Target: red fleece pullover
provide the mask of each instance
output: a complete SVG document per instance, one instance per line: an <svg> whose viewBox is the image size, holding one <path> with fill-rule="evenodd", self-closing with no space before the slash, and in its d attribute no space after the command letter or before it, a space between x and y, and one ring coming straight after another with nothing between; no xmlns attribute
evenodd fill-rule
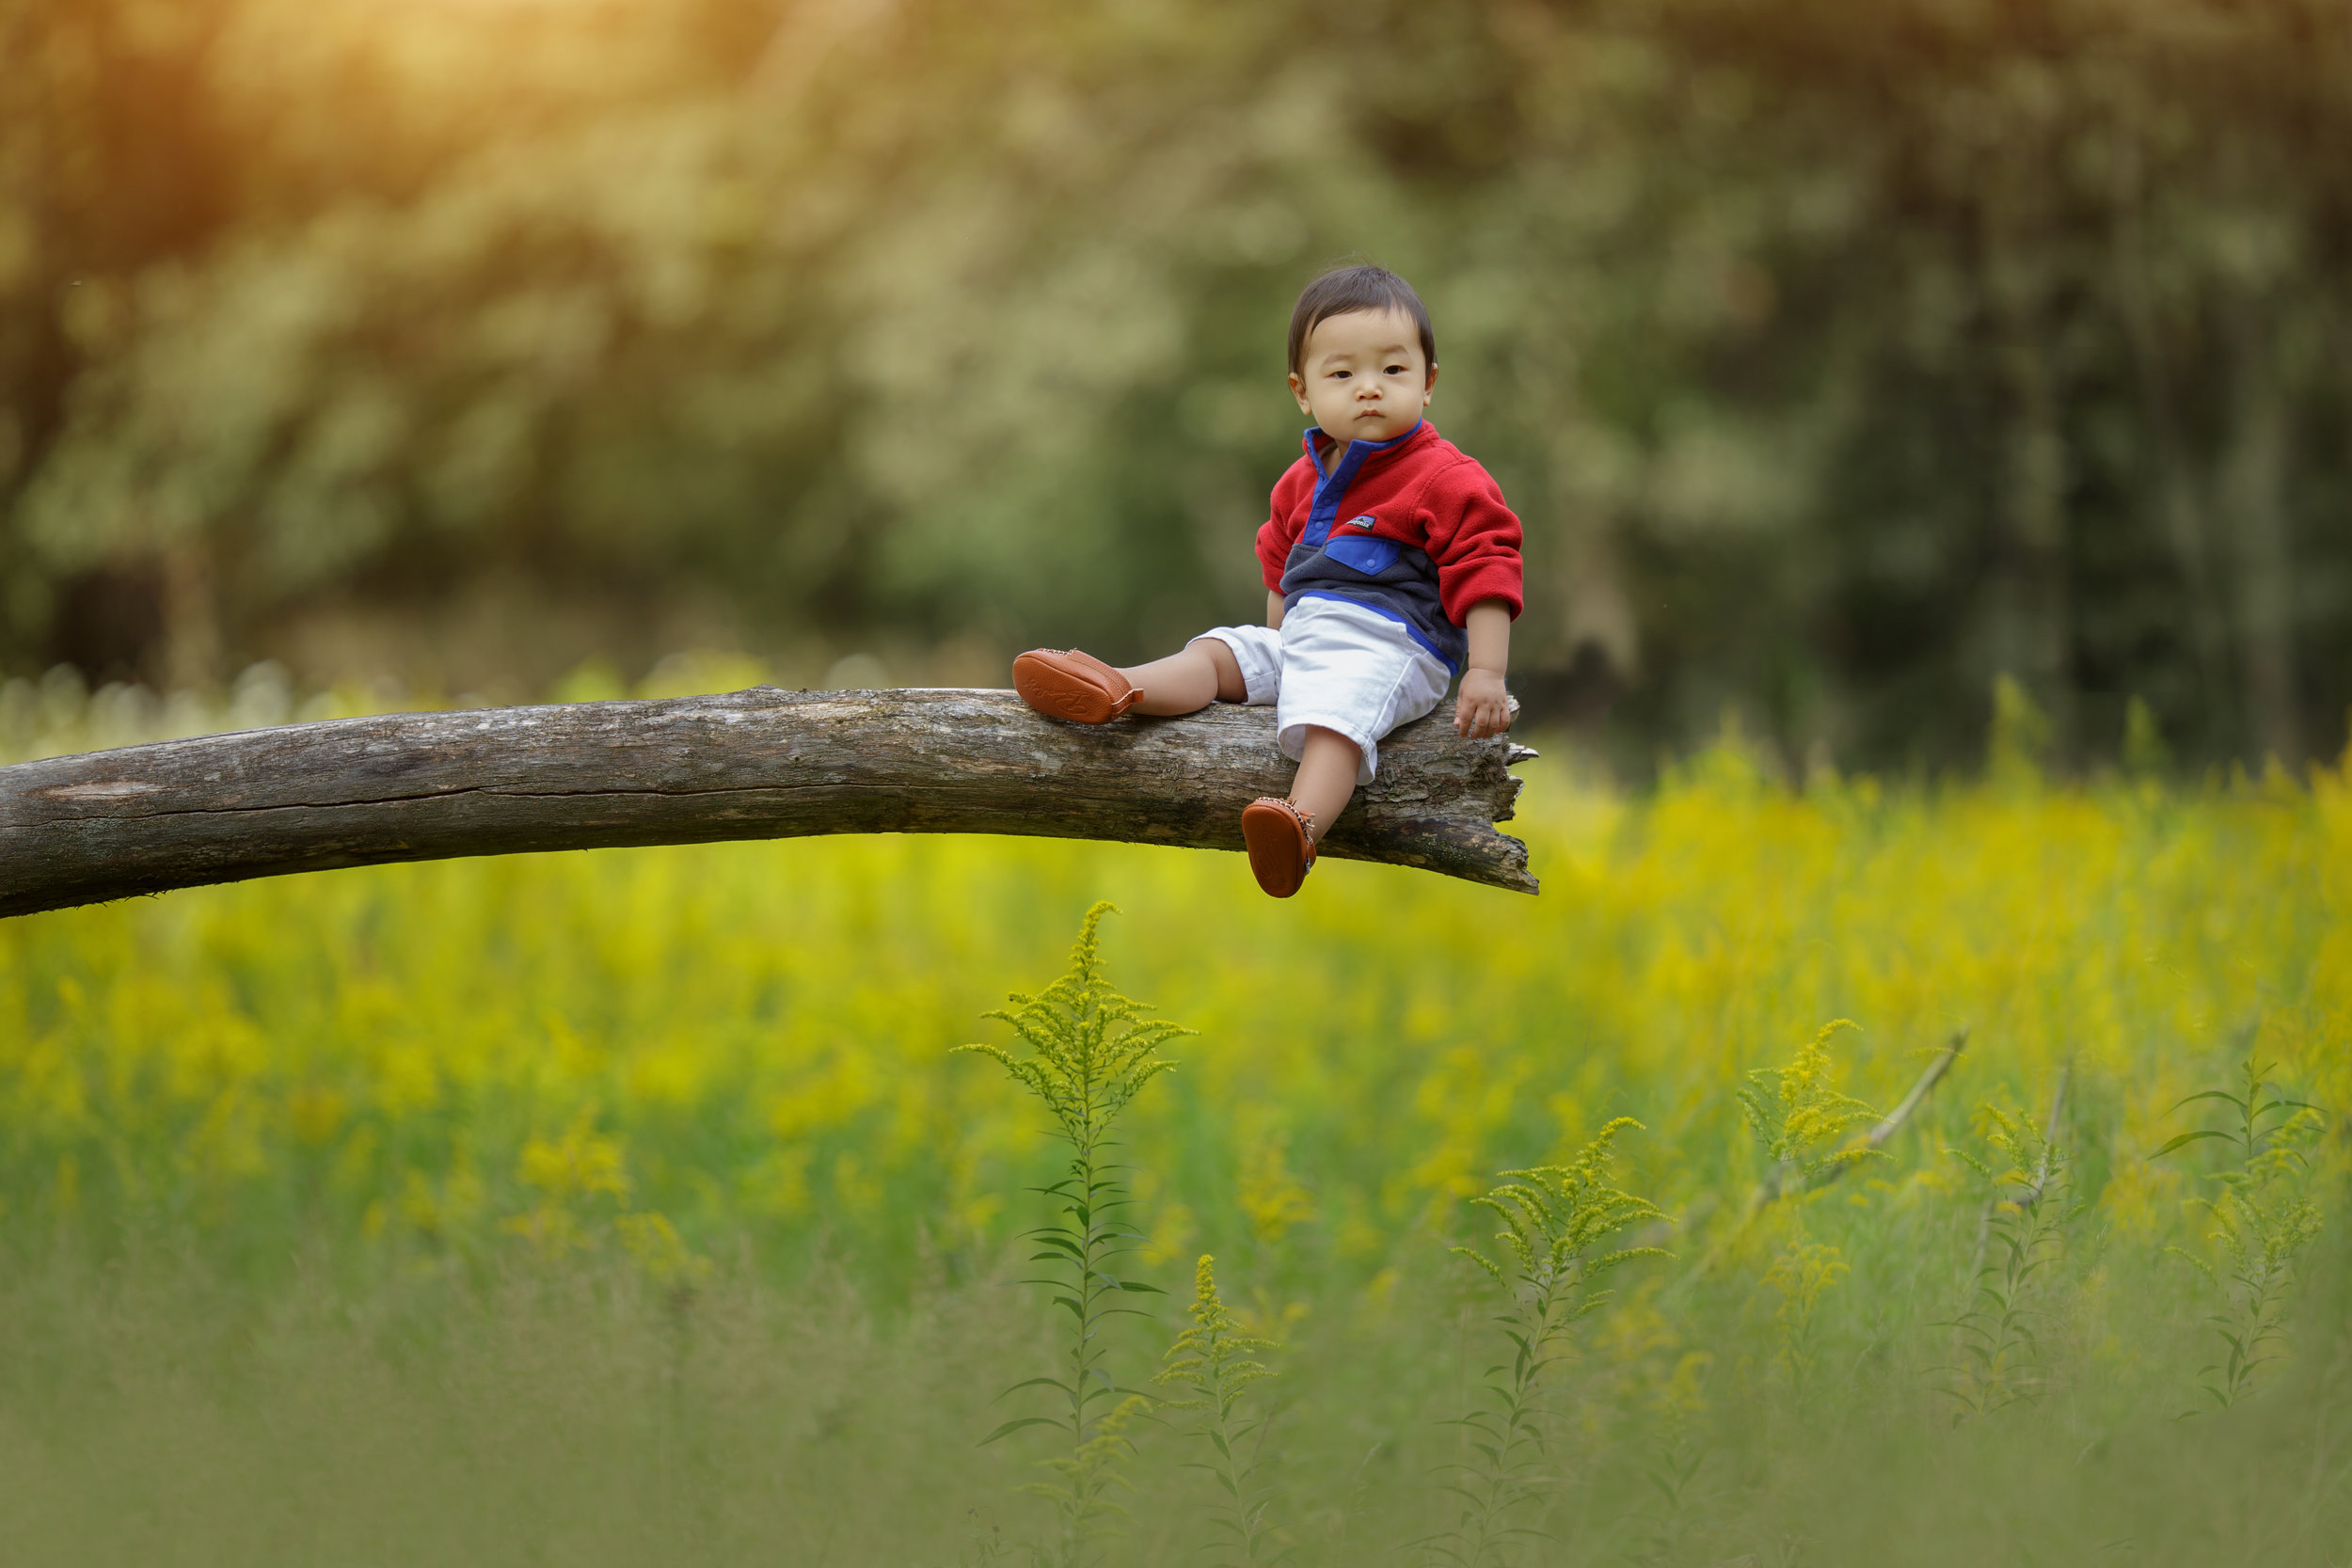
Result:
<svg viewBox="0 0 2352 1568"><path fill-rule="evenodd" d="M1258 531L1257 548L1266 586L1293 604L1300 596L1326 594L1361 603L1405 622L1447 662L1458 669L1467 656L1462 626L1471 607L1489 598L1504 602L1515 619L1523 608L1521 525L1486 470L1423 422L1389 443L1351 442L1337 468L1327 476L1316 457L1330 447L1330 437L1311 427L1304 438L1305 452L1273 487L1269 520Z"/></svg>

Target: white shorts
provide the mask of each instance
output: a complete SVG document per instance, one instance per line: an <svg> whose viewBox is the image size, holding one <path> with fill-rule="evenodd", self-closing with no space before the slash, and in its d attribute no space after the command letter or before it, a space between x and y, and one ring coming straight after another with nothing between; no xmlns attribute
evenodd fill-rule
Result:
<svg viewBox="0 0 2352 1568"><path fill-rule="evenodd" d="M1378 740L1398 726L1433 711L1442 699L1452 679L1447 666L1411 637L1403 623L1351 601L1308 596L1288 610L1279 630L1260 626L1218 627L1200 635L1226 643L1244 675L1249 705L1277 705L1278 745L1294 762L1301 757L1308 726L1323 726L1343 735L1361 748L1358 784L1369 784L1375 775Z"/></svg>

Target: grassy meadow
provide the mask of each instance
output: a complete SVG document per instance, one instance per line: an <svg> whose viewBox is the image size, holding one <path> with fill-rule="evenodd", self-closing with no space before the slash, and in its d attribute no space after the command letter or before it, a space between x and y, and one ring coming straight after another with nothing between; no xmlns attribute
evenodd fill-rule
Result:
<svg viewBox="0 0 2352 1568"><path fill-rule="evenodd" d="M269 881L0 923L0 1557L25 1563L2341 1563L2352 1561L2352 1265L2343 1108L2352 1101L2352 785L2343 774L2055 784L2011 756L1970 785L1773 777L1733 739L1629 796L1552 756L1532 766L1521 822L1545 890L1533 900L1396 869L1327 863L1292 903L1263 899L1238 856L1049 841L878 837L442 863ZM1186 1029L1113 1128L1135 1234L1115 1269L1138 1314L1089 1320L1102 1388L1075 1432L998 1426L1053 1409L1074 1346L1022 1233L1055 1222L1068 1152L1034 1095L966 1042L1027 1049L987 1011L1054 981L1098 899L1103 975ZM1962 1030L1952 1069L1873 1159L1853 1148ZM2249 1059L2271 1069L2254 1132L2157 1151L2185 1131L2228 1128ZM1560 1167L1501 1206L1535 1228L1526 1259L1496 1242L1499 1172ZM1200 1255L1214 1255L1220 1307L1186 1318ZM1205 1411L1158 1371L1217 1383Z"/></svg>

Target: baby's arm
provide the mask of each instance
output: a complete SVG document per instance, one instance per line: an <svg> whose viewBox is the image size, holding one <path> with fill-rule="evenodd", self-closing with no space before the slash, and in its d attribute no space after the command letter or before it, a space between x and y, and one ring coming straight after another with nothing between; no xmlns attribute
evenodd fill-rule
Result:
<svg viewBox="0 0 2352 1568"><path fill-rule="evenodd" d="M1279 630L1283 623L1285 607L1284 595L1278 590L1270 590L1267 596L1266 624L1269 629Z"/></svg>
<svg viewBox="0 0 2352 1568"><path fill-rule="evenodd" d="M1508 604L1500 599L1486 599L1470 609L1466 623L1469 645L1467 667L1460 682L1454 723L1457 733L1478 740L1502 733L1509 727L1510 718L1505 682L1512 615Z"/></svg>

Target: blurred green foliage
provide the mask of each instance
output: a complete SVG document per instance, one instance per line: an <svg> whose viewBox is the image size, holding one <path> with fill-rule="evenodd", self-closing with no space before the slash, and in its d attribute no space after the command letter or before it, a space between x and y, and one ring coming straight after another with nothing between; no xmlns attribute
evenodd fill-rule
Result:
<svg viewBox="0 0 2352 1568"><path fill-rule="evenodd" d="M369 657L460 687L501 660L534 687L594 653L639 669L677 647L960 648L974 671L1037 641L1136 657L1259 602L1249 536L1300 423L1281 387L1280 327L1295 288L1327 259L1372 255L1420 283L1439 326L1439 425L1494 469L1530 524L1531 610L1515 646L1515 679L1535 713L1611 722L1629 752L1710 734L1728 702L1784 752L1881 766L1971 760L2002 673L2048 715L2057 763L2118 754L2137 698L2142 746L2186 760L2332 752L2352 690L2352 14L2334 0L1483 0L1461 4L999 0L0 0L0 662L29 675L55 660L188 687L269 654L323 681Z"/></svg>

